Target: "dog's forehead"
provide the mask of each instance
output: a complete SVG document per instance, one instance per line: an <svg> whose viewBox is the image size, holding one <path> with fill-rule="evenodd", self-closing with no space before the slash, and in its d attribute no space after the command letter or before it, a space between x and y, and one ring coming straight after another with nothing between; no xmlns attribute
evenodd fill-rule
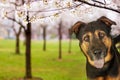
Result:
<svg viewBox="0 0 120 80"><path fill-rule="evenodd" d="M108 34L110 30L105 24L98 21L95 21L91 22L87 24L81 29L83 31L80 31L84 34L88 32L94 33L96 30L100 30L103 31Z"/></svg>

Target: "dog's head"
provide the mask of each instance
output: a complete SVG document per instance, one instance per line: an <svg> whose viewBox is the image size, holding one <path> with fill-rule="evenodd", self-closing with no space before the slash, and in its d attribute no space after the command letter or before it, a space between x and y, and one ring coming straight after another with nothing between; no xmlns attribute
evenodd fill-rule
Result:
<svg viewBox="0 0 120 80"><path fill-rule="evenodd" d="M106 63L112 59L113 55L112 55L110 50L112 45L113 45L112 40L112 38L110 34L111 29L111 25L115 25L117 24L113 21L103 16L96 21L90 22L91 23L86 23L79 21L75 24L74 25L71 30L75 33L77 38L79 39L80 43L80 45L79 43L81 49L85 55L87 59L88 62L93 66L97 68L102 68L104 65Z"/></svg>

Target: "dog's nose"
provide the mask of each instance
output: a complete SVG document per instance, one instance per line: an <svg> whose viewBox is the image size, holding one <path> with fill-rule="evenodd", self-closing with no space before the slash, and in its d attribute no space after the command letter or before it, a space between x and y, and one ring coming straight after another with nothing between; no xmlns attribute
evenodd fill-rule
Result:
<svg viewBox="0 0 120 80"><path fill-rule="evenodd" d="M96 55L100 55L102 52L102 50L98 49L94 51L95 56Z"/></svg>

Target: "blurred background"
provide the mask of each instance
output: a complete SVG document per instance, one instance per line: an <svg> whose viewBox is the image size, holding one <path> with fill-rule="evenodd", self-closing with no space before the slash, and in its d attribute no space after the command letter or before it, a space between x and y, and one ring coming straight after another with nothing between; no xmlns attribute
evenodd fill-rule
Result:
<svg viewBox="0 0 120 80"><path fill-rule="evenodd" d="M79 43L77 39L76 40L75 35L70 32L70 28L78 21L81 21L87 23L91 21L97 20L100 16L105 16L116 22L118 24L112 26L111 35L115 37L119 35L120 33L120 1L118 0L0 0L0 80L28 80L26 79L35 80L87 80L86 78L85 65L85 58L79 48Z"/></svg>

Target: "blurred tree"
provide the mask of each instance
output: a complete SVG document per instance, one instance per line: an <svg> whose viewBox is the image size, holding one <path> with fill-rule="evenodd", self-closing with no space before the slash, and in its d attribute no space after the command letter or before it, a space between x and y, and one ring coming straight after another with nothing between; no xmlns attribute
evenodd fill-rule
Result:
<svg viewBox="0 0 120 80"><path fill-rule="evenodd" d="M71 53L71 45L72 41L71 36L72 36L71 29L72 28L68 29L69 35L69 46L68 53Z"/></svg>
<svg viewBox="0 0 120 80"><path fill-rule="evenodd" d="M43 46L43 51L46 51L46 27L43 27L43 41L44 39Z"/></svg>
<svg viewBox="0 0 120 80"><path fill-rule="evenodd" d="M12 27L16 37L16 45L15 49L16 47L15 52L16 54L20 54L20 41L19 37L22 31L22 27L19 27L18 32L16 30L14 26L14 23Z"/></svg>
<svg viewBox="0 0 120 80"><path fill-rule="evenodd" d="M26 62L25 65L26 63L26 67L25 71L26 69L25 78L29 78L27 79L32 78L31 65L31 25L29 17L29 11L27 11L26 18L27 23L28 22L26 26L24 26L21 22L16 20L16 19L9 17L6 16L7 18L13 21L14 21L20 25L19 31L20 32L16 33L16 40L17 40L19 41L18 35L20 34L22 28L23 28L25 33L25 39L26 37L25 41L26 40L25 42L26 46L25 53L26 57L25 55ZM22 4L21 5L25 4L24 3L24 0L22 0ZM28 4L30 1L31 0L28 0ZM17 45L18 46L18 42L16 41L17 42L16 46ZM13 26L14 32L15 30ZM17 5L16 3L18 2L14 3Z"/></svg>
<svg viewBox="0 0 120 80"><path fill-rule="evenodd" d="M12 28L15 34L16 38L16 46L15 44L16 48L15 46L15 52L16 54L20 54L20 38L19 38L22 31L22 27L20 26L18 29L18 33L17 30L15 27L16 26L14 20L13 23ZM15 12L14 10L13 17L16 21L16 19ZM17 4L14 5L15 9L17 8ZM24 4L23 1L24 0L22 0L21 4ZM14 2L17 3L17 1Z"/></svg>
<svg viewBox="0 0 120 80"><path fill-rule="evenodd" d="M28 28L25 30L26 44L26 51L25 49L26 59L25 57L26 61L26 73L25 78L32 78L31 65L31 23L29 21L29 12L27 12L27 20L29 23L28 22L26 27Z"/></svg>
<svg viewBox="0 0 120 80"><path fill-rule="evenodd" d="M59 41L59 54L58 59L62 59L62 20L59 21L61 22L57 25L59 26L58 29Z"/></svg>
<svg viewBox="0 0 120 80"><path fill-rule="evenodd" d="M41 26L43 30L43 51L46 51L46 35L47 37L46 32L47 26L44 22L44 24L41 24Z"/></svg>

